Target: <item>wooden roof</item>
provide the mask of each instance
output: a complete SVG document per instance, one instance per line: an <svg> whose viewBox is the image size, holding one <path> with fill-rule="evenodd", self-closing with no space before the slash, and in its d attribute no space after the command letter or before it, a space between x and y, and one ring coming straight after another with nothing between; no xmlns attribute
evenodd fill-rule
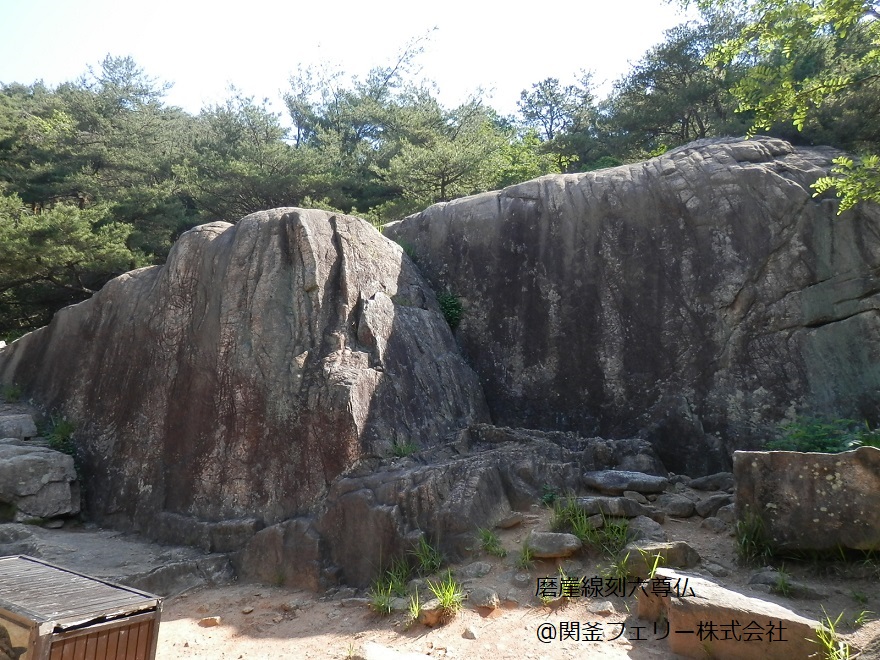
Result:
<svg viewBox="0 0 880 660"><path fill-rule="evenodd" d="M160 599L150 594L90 577L26 556L0 557L0 608L37 623L54 622L56 630L70 628L100 619L109 619L157 608Z"/></svg>

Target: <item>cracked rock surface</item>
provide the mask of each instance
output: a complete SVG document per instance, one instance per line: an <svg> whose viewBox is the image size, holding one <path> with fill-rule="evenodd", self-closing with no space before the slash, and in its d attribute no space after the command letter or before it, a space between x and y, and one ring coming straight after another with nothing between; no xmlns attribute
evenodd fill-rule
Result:
<svg viewBox="0 0 880 660"><path fill-rule="evenodd" d="M668 470L697 476L730 468L730 450L746 447L795 414L876 418L880 363L880 208L866 203L838 217L836 201L814 197L810 185L827 171L837 153L827 148L796 148L780 139L725 139L696 142L644 162L588 173L547 176L498 191L435 205L386 228L385 234L407 245L434 288L459 295L465 312L455 335L481 379L495 424L616 437L642 436L652 441Z"/></svg>

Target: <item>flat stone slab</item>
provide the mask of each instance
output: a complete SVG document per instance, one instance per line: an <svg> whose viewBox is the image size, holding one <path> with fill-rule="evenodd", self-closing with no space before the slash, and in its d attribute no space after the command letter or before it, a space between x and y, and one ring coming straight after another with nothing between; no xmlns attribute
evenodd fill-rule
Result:
<svg viewBox="0 0 880 660"><path fill-rule="evenodd" d="M625 546L622 552L627 556L627 567L631 575L645 578L649 576L654 567L655 557L659 555L658 569L663 567L688 568L696 566L700 563L700 554L685 541L660 542L636 541Z"/></svg>
<svg viewBox="0 0 880 660"><path fill-rule="evenodd" d="M663 625L663 633L667 622L669 626L668 642L670 651L686 658L702 659L708 657L718 660L752 660L759 658L773 660L789 660L809 657L817 651L815 632L820 626L819 622L802 616L780 605L744 595L722 587L711 581L669 569L659 569L654 577L664 580L655 584L672 587L670 595L660 595L663 590L650 585L638 592L638 617Z"/></svg>
<svg viewBox="0 0 880 660"><path fill-rule="evenodd" d="M586 485L607 494L620 495L627 491L632 491L644 494L661 493L665 490L668 484L668 478L634 471L602 470L584 473L584 481Z"/></svg>

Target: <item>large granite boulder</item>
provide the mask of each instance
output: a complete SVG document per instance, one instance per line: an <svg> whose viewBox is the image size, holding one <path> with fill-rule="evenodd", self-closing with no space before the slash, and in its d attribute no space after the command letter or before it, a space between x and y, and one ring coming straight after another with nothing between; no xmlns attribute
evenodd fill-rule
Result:
<svg viewBox="0 0 880 660"><path fill-rule="evenodd" d="M201 529L198 537L226 550L242 543L259 528L254 518L271 525L301 513L325 492L335 477L364 457L387 454L394 444L432 445L471 423L487 420L486 405L475 373L463 361L431 290L400 248L361 219L319 211L280 209L250 215L235 225L220 222L199 226L180 237L164 266L139 269L112 280L90 300L60 311L49 326L23 337L0 351L0 382L17 385L48 408L58 410L77 424L78 450L88 488L88 510L96 520L136 528L169 542L189 533L201 523L240 520L219 530Z"/></svg>
<svg viewBox="0 0 880 660"><path fill-rule="evenodd" d="M69 455L41 446L35 445L13 438L0 440L0 522L6 522L10 519L49 518L75 514L80 511L80 491L73 458Z"/></svg>
<svg viewBox="0 0 880 660"><path fill-rule="evenodd" d="M386 228L384 233L407 247L436 290L459 295L464 313L455 335L484 386L495 423L619 438L640 434L653 442L668 470L697 476L729 468L730 449L754 446L785 417L804 412L876 419L880 413L880 277L880 208L866 203L838 217L835 200L815 198L809 185L827 171L836 152L826 148L795 148L779 139L730 139L697 142L645 162L589 173L548 176L493 192L436 205Z"/></svg>
<svg viewBox="0 0 880 660"><path fill-rule="evenodd" d="M842 548L880 551L880 448L862 447L856 450L834 454L808 453L784 451L762 452L738 452L734 453L735 503L738 518L754 516L760 519L767 543L775 550L835 550Z"/></svg>

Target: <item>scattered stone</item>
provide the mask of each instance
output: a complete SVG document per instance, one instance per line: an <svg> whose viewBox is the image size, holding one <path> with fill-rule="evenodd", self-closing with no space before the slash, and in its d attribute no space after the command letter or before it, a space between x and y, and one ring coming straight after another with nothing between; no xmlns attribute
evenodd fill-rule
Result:
<svg viewBox="0 0 880 660"><path fill-rule="evenodd" d="M688 485L695 490L710 491L724 491L734 487L734 474L731 472L721 472L697 478L690 481Z"/></svg>
<svg viewBox="0 0 880 660"><path fill-rule="evenodd" d="M753 658L768 658L772 660L790 660L794 658L807 658L816 652L816 645L811 641L820 622L802 616L786 608L763 599L749 597L722 587L709 580L669 569L659 569L656 576L668 580L671 585L680 584L687 580L688 590L682 597L674 595L666 597L653 593L649 590L639 590L637 597L639 617L653 622L664 617L672 630L697 630L700 622L771 621L784 627L787 642L779 644L778 637L770 638L766 635L747 644L740 640L730 639L701 640L695 635L675 634L668 637L669 650L673 653L692 658L714 657L735 660L745 660ZM768 589L767 585L754 585Z"/></svg>
<svg viewBox="0 0 880 660"><path fill-rule="evenodd" d="M853 451L834 454L804 453L782 451L766 452L735 452L734 457L734 473L736 477L736 508L739 519L751 515L760 517L769 544L776 550L829 550L841 547L862 550L880 549L880 467L880 449L866 446Z"/></svg>
<svg viewBox="0 0 880 660"><path fill-rule="evenodd" d="M607 494L614 495L620 495L627 491L635 491L641 493L660 493L664 491L668 483L668 478L639 472L616 470L604 470L584 473L583 479L586 485Z"/></svg>
<svg viewBox="0 0 880 660"><path fill-rule="evenodd" d="M247 607L242 608L241 612L244 614L251 614L254 610L255 609L251 606L247 606Z"/></svg>
<svg viewBox="0 0 880 660"><path fill-rule="evenodd" d="M356 608L367 607L370 605L370 601L368 598L360 597L352 597L350 598L345 598L340 601L341 606L347 608Z"/></svg>
<svg viewBox="0 0 880 660"><path fill-rule="evenodd" d="M710 531L716 534L721 534L729 530L727 523L716 517L707 517L701 523L701 527Z"/></svg>
<svg viewBox="0 0 880 660"><path fill-rule="evenodd" d="M476 630L472 626L467 626L461 636L465 639L474 640L478 639L479 636Z"/></svg>
<svg viewBox="0 0 880 660"><path fill-rule="evenodd" d="M681 484L688 485L693 479L687 475L681 474L670 474L669 478L669 482L674 485L677 484Z"/></svg>
<svg viewBox="0 0 880 660"><path fill-rule="evenodd" d="M623 492L623 496L636 502L645 505L649 504L649 501L643 494L636 491L628 490Z"/></svg>
<svg viewBox="0 0 880 660"><path fill-rule="evenodd" d="M730 569L716 562L703 560L701 564L702 568L713 576L716 577L727 577L730 573Z"/></svg>
<svg viewBox="0 0 880 660"><path fill-rule="evenodd" d="M609 615L614 613L615 609L612 603L606 600L594 601L588 604L587 609L590 613L600 615Z"/></svg>
<svg viewBox="0 0 880 660"><path fill-rule="evenodd" d="M491 565L486 562L478 561L456 570L457 576L463 579L475 579L480 578L488 574L491 570Z"/></svg>
<svg viewBox="0 0 880 660"><path fill-rule="evenodd" d="M212 616L210 617L204 617L199 620L198 625L202 627L214 627L220 625L221 620L219 616Z"/></svg>
<svg viewBox="0 0 880 660"><path fill-rule="evenodd" d="M442 623L446 614L441 605L440 600L436 598L432 598L421 605L420 613L418 618L418 622L429 627L434 627Z"/></svg>
<svg viewBox="0 0 880 660"><path fill-rule="evenodd" d="M392 597L390 603L392 612L405 612L409 610L409 599L401 597Z"/></svg>
<svg viewBox="0 0 880 660"><path fill-rule="evenodd" d="M648 511L644 506L630 499L623 497L613 497L591 496L589 497L581 497L576 499L577 504L589 515L603 514L606 516L631 518L643 515L647 515Z"/></svg>
<svg viewBox="0 0 880 660"><path fill-rule="evenodd" d="M495 527L502 529L509 529L523 523L524 519L524 514L518 512L514 512L509 515L502 518L495 523Z"/></svg>
<svg viewBox="0 0 880 660"><path fill-rule="evenodd" d="M731 503L719 508L715 515L719 519L730 525L734 524L736 519L735 510L735 504Z"/></svg>
<svg viewBox="0 0 880 660"><path fill-rule="evenodd" d="M551 558L568 557L581 549L583 544L580 539L572 534L548 532L540 532L532 531L525 541L534 558Z"/></svg>
<svg viewBox="0 0 880 660"><path fill-rule="evenodd" d="M657 498L654 503L658 507L666 513L671 516L686 518L692 516L695 510L695 506L693 502L683 495L672 493L664 493Z"/></svg>
<svg viewBox="0 0 880 660"><path fill-rule="evenodd" d="M530 585L532 581L532 576L528 573L518 573L513 576L512 580L515 586L521 587L526 587Z"/></svg>
<svg viewBox="0 0 880 660"><path fill-rule="evenodd" d="M342 586L337 589L335 594L333 595L334 599L339 600L343 599L356 597L357 593L357 590L351 587L346 586Z"/></svg>
<svg viewBox="0 0 880 660"><path fill-rule="evenodd" d="M48 529L60 529L64 527L65 521L59 518L47 520L41 525Z"/></svg>
<svg viewBox="0 0 880 660"><path fill-rule="evenodd" d="M700 557L697 551L685 541L673 541L671 542L642 542L630 543L623 549L622 554L627 555L627 566L631 575L643 578L648 577L655 568L655 558L658 554L661 558L656 568L666 567L673 568L689 568L700 564Z"/></svg>
<svg viewBox="0 0 880 660"><path fill-rule="evenodd" d="M663 542L669 538L662 526L654 520L645 516L639 516L629 520L627 528L627 540L630 542Z"/></svg>
<svg viewBox="0 0 880 660"><path fill-rule="evenodd" d="M698 515L702 517L707 518L715 515L720 507L733 503L733 496L729 494L717 494L710 497L697 503L695 508Z"/></svg>
<svg viewBox="0 0 880 660"><path fill-rule="evenodd" d="M467 599L470 605L475 607L495 609L500 606L500 600L496 590L488 587L477 587L469 591Z"/></svg>

